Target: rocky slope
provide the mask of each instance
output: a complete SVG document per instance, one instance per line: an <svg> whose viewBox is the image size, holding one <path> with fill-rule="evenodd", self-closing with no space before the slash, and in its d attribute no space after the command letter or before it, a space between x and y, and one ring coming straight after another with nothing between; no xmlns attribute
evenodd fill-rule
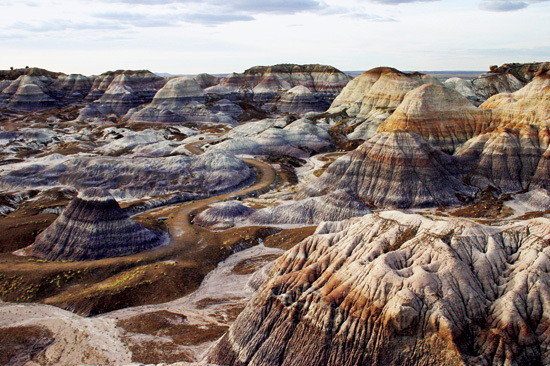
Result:
<svg viewBox="0 0 550 366"><path fill-rule="evenodd" d="M486 226L459 219L433 219L391 211L336 223L327 223L320 226L315 234L284 254L276 263L266 281L227 333L210 352L208 359L213 363L236 366L323 365L394 365L398 364L493 365L549 364L550 360L548 329L548 299L550 292L549 260L550 220L541 218L500 226Z"/></svg>
<svg viewBox="0 0 550 366"><path fill-rule="evenodd" d="M129 111L125 118L132 122L182 122L186 121L197 122L235 123L238 117L243 111L240 107L226 99L222 99L211 103L209 106L205 105L207 100L205 91L195 79L191 77L181 77L169 80L164 87L158 91L149 105L141 106ZM204 80L202 84L209 85Z"/></svg>
<svg viewBox="0 0 550 366"><path fill-rule="evenodd" d="M323 221L338 221L353 217L361 216L372 213L361 201L344 191L337 191L324 196L309 198L295 202L285 202L280 205L255 210L238 202L233 201L216 204L196 216L192 222L201 226L230 227L236 224L244 226L273 225L317 225Z"/></svg>
<svg viewBox="0 0 550 366"><path fill-rule="evenodd" d="M59 107L71 102L81 99L89 92L91 85L91 80L83 75L66 75L61 73L57 73L37 68L20 69L0 71L0 107L14 110L27 111L33 111Z"/></svg>
<svg viewBox="0 0 550 366"><path fill-rule="evenodd" d="M482 98L487 99L496 94L503 93L509 93L514 92L520 89L530 82L536 76L547 72L550 68L550 62L541 62L539 63L525 63L521 64L517 63L505 64L499 67L492 67L491 71L481 75L476 79L472 80L472 85L476 94Z"/></svg>
<svg viewBox="0 0 550 366"><path fill-rule="evenodd" d="M280 64L271 66L257 66L249 69L241 74L233 73L221 80L220 85L225 87L230 90L248 94L256 104L262 105L279 97L279 93L287 91L297 86L301 86L305 87L312 93L314 93L320 104L315 106L315 110L319 110L321 105L329 104L333 99L352 78L331 66L319 65L308 65Z"/></svg>
<svg viewBox="0 0 550 366"><path fill-rule="evenodd" d="M491 186L502 194L549 187L548 151L550 140L550 78L547 71L539 69L528 84L514 93L502 93L493 96L477 108L458 92L445 86L433 84L423 84L405 94L394 112L379 125L375 134L354 152L332 164L321 177L307 186L299 197L322 194L333 189L348 189L365 200L379 207L414 207L455 205L472 196L479 189L484 190ZM371 100L371 104L379 103L380 99L385 100L387 96L379 96ZM338 103L352 89L343 92L334 102ZM361 128L360 124L348 137L352 137ZM346 89L352 88L356 78ZM371 72L363 74L373 78Z"/></svg>
<svg viewBox="0 0 550 366"><path fill-rule="evenodd" d="M66 260L73 261L92 260L127 255L151 249L162 244L167 241L167 235L149 230L130 219L127 213L123 211L115 200L108 192L98 188L89 188L74 198L52 225L38 236L32 246L31 255L48 260Z"/></svg>
<svg viewBox="0 0 550 366"><path fill-rule="evenodd" d="M296 157L306 157L314 153L330 151L333 147L332 140L326 130L307 119L303 118L295 121L283 128L269 127L257 134L248 134L241 137L237 135L233 138L213 146L212 151L223 151L235 154L260 155L284 155Z"/></svg>
<svg viewBox="0 0 550 366"><path fill-rule="evenodd" d="M277 113L296 114L323 111L328 108L332 100L351 78L331 66L313 65L289 65L260 66L249 69L242 74L233 73L224 78L218 78L204 73L195 77L184 77L170 80L157 94L150 105L140 107L129 112L126 118L133 122L181 122L185 121L200 122L234 123L242 119L247 119L243 103L263 108L267 113Z"/></svg>
<svg viewBox="0 0 550 366"><path fill-rule="evenodd" d="M480 134L489 128L491 120L489 111L476 108L467 99L457 92L442 85L424 84L405 95L403 101L391 116L379 127L378 132L407 131L415 133L434 146L451 154L466 141Z"/></svg>
<svg viewBox="0 0 550 366"><path fill-rule="evenodd" d="M505 64L501 66L492 66L490 71L479 76L472 80L466 80L458 78L451 78L444 82L445 85L459 92L477 106L489 98L497 94L504 93L512 93L517 91L529 83L537 76L547 73L550 68L550 63L546 62L539 62L535 63L517 63Z"/></svg>
<svg viewBox="0 0 550 366"><path fill-rule="evenodd" d="M347 124L354 127L354 132L348 135L350 139L361 138L365 140L373 136L381 122L390 116L401 103L408 92L426 83L440 84L437 80L431 76L418 73L404 73L395 69L386 67L380 67L368 71L353 79L334 100L327 113L337 115L343 112L352 119Z"/></svg>
<svg viewBox="0 0 550 366"><path fill-rule="evenodd" d="M258 210L251 214L247 215L245 225L264 225L291 224L316 225L324 221L340 221L351 217L362 216L372 212L361 201L344 191L336 191L324 196L309 198L300 201L262 209Z"/></svg>
<svg viewBox="0 0 550 366"><path fill-rule="evenodd" d="M544 171L544 160L542 156L544 149L540 143L536 129L526 126L516 132L501 128L491 133L487 133L477 137L468 142L456 155L461 164L468 173L466 179L468 183L483 189L490 185L497 188L503 192L516 192L528 189L535 174L541 175L542 171L538 174L539 164ZM537 185L533 184L533 188Z"/></svg>
<svg viewBox="0 0 550 366"><path fill-rule="evenodd" d="M248 120L259 114L273 113L295 114L314 111L324 111L351 78L332 66L283 64L279 65L253 67L240 74L235 73L223 78L207 74L200 74L193 77L179 77L168 80L146 70L120 70L107 72L98 76L68 75L35 68L4 71L0 71L0 108L7 108L12 110L33 111L67 107L72 104L83 106L79 116L80 120L97 118L124 117L132 122L199 122L234 123L240 120ZM265 103L265 111L260 109ZM300 87L291 92L294 87Z"/></svg>
<svg viewBox="0 0 550 366"><path fill-rule="evenodd" d="M299 85L304 86L314 92L339 93L351 78L334 67L322 65L307 65L285 64L280 64L271 66L258 66L248 69L242 74L233 73L222 80L220 84L232 89L256 89L255 93L275 92L282 89L287 90Z"/></svg>
<svg viewBox="0 0 550 366"><path fill-rule="evenodd" d="M510 125L513 126L522 123L533 125L540 127L547 127L550 116L550 71L546 73L536 77L528 85L513 93L504 93L498 94L490 98L479 107L483 109L490 109L492 112L492 117L497 125L504 126Z"/></svg>
<svg viewBox="0 0 550 366"><path fill-rule="evenodd" d="M150 102L158 90L164 86L166 80L146 70L133 71L123 70L105 73L96 78L91 90L86 99L93 102L87 105L80 113L79 119L83 119L101 117L106 117L112 114L119 116L123 116L132 108Z"/></svg>
<svg viewBox="0 0 550 366"><path fill-rule="evenodd" d="M504 192L515 192L523 190L548 187L548 150L550 139L549 127L550 113L550 76L544 74L535 77L531 82L521 89L513 93L501 93L490 98L479 107L490 112L494 131L489 131L469 141L455 154L469 173L467 179L472 184L482 188L491 185L498 188Z"/></svg>
<svg viewBox="0 0 550 366"><path fill-rule="evenodd" d="M110 190L117 199L128 199L158 196L183 192L200 196L228 191L252 183L255 178L254 170L235 156L221 152L211 152L196 157L176 156L153 158L104 157L75 156L67 157L57 154L26 163L14 164L0 175L0 186L7 191L24 188L41 189L45 187L70 186L80 190L93 187L99 187Z"/></svg>
<svg viewBox="0 0 550 366"><path fill-rule="evenodd" d="M281 113L296 114L300 115L309 112L324 112L331 105L325 96L314 93L308 88L302 85L299 85L294 87L283 94L273 107Z"/></svg>
<svg viewBox="0 0 550 366"><path fill-rule="evenodd" d="M79 74L67 75L36 68L0 71L0 107L16 110L27 111L35 111L56 108L62 108L74 103L85 104L86 106L81 113L81 118L105 117L110 114L123 115L131 108L150 101L158 89L162 87L166 80L148 71L140 71L120 70L89 77Z"/></svg>
<svg viewBox="0 0 550 366"><path fill-rule="evenodd" d="M193 219L193 224L201 226L212 226L222 224L228 224L228 226L232 226L235 219L240 218L244 218L254 212L253 209L236 201L230 201L228 202L223 202L215 204L211 207L200 213Z"/></svg>
<svg viewBox="0 0 550 366"><path fill-rule="evenodd" d="M321 176L306 187L299 197L314 196L339 189L343 189L378 207L392 207L397 208L424 207L461 204L460 197L472 196L476 190L462 183L461 168L454 158L436 149L415 133L403 132L381 132L367 141L357 149L332 163Z"/></svg>

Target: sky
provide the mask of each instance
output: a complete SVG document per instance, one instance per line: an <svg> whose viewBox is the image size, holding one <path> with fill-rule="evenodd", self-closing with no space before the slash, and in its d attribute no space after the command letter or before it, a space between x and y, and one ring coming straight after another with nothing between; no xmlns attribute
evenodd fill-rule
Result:
<svg viewBox="0 0 550 366"><path fill-rule="evenodd" d="M390 66L406 71L450 70L488 70L490 65L517 62L550 61L550 0L270 0L0 0L0 69L29 66L67 73L95 74L118 69L147 69L154 72L182 74L242 72L251 66L287 63L332 65L343 71L367 70L379 66Z"/></svg>

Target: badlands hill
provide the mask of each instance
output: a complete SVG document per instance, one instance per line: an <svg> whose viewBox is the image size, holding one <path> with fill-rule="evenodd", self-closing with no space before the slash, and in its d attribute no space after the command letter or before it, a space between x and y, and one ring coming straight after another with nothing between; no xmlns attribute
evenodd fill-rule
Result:
<svg viewBox="0 0 550 366"><path fill-rule="evenodd" d="M0 107L16 111L37 111L78 105L81 109L78 119L87 120L98 118L122 117L132 122L204 122L231 123L273 113L298 114L312 111L323 112L351 78L332 66L281 64L282 65L253 67L241 74L235 73L223 78L207 74L200 74L194 77L163 78L146 70L125 70L109 71L97 76L68 75L35 68L0 71Z"/></svg>
<svg viewBox="0 0 550 366"><path fill-rule="evenodd" d="M135 71L121 70L114 72L108 72L101 75L95 79L90 92L86 98L87 101L93 101L82 110L79 117L81 119L100 117L106 117L112 114L117 115L123 115L127 113L129 109L150 102L158 90L164 86L166 80L146 70Z"/></svg>
<svg viewBox="0 0 550 366"><path fill-rule="evenodd" d="M105 117L110 114L125 114L130 107L149 102L157 91L164 85L165 80L146 70L138 71L119 70L89 77L77 74L67 75L60 73L54 73L40 69L30 68L23 71L5 71L0 74L4 78L0 82L0 107L16 110L31 111L65 107L73 103L86 104L87 106L82 113L82 118Z"/></svg>
<svg viewBox="0 0 550 366"><path fill-rule="evenodd" d="M290 113L295 114L324 111L351 78L333 67L321 65L304 65L283 64L272 66L259 66L248 69L243 74L233 73L224 78L219 78L209 75L201 74L193 78L185 77L170 80L163 89L158 92L151 104L130 111L125 118L133 122L179 122L186 121L201 122L206 121L222 123L235 123L240 120L250 119L248 109L256 108L265 113Z"/></svg>
<svg viewBox="0 0 550 366"><path fill-rule="evenodd" d="M479 105L492 96L501 93L512 93L522 88L530 82L537 76L545 74L550 68L550 63L546 62L537 62L535 63L515 63L505 64L501 66L492 66L489 72L480 75L476 78L472 80L465 80L455 77L447 80L444 84L449 87L454 89L462 94L470 100L474 105Z"/></svg>
<svg viewBox="0 0 550 366"><path fill-rule="evenodd" d="M544 365L550 362L548 332L549 260L550 220L541 218L498 226L486 226L460 219L436 219L390 211L335 223L325 223L311 236L278 259L265 282L226 334L209 353L208 359L211 363L235 366L352 365Z"/></svg>
<svg viewBox="0 0 550 366"><path fill-rule="evenodd" d="M431 76L383 67L370 70L352 80L334 68L316 65L281 65L256 67L224 78L203 74L192 77L161 78L146 71L119 71L92 77L28 71L1 79L0 150L0 221L1 227L0 295L1 301L44 302L91 315L121 309L104 317L85 318L69 325L25 313L26 305L2 305L5 339L21 330L12 328L13 310L22 315L22 325L45 324L52 332L33 347L22 341L25 357L46 364L70 364L68 355L79 363L150 364L197 360L203 355L210 364L240 366L351 365L550 365L548 324L550 221L550 80L547 63L499 66L477 79L439 82ZM95 350L113 349L111 359L93 357L90 334L107 335L111 341ZM162 242L162 236L139 225L169 230L172 245L150 251ZM34 253L48 262L10 254L34 242ZM81 263L77 261L125 254L145 250L138 255ZM56 347L48 348L53 336L68 333ZM291 249L273 262L283 252L269 247ZM140 211L133 222L127 215ZM120 308L147 304L152 307ZM82 192L70 204L76 190Z"/></svg>
<svg viewBox="0 0 550 366"><path fill-rule="evenodd" d="M419 73L404 73L395 69L386 67L380 67L368 71L353 79L334 100L326 114L340 116L345 113L345 125L352 127L352 132L348 137L354 139L360 138L365 140L371 137L382 122L392 114L401 103L408 92L426 83L439 83L434 77Z"/></svg>
<svg viewBox="0 0 550 366"><path fill-rule="evenodd" d="M31 254L42 259L78 261L91 260L128 255L151 249L166 242L167 236L160 232L152 231L131 220L126 212L122 210L113 197L106 191L96 188L89 188L73 199L54 223L38 236L32 247Z"/></svg>
<svg viewBox="0 0 550 366"><path fill-rule="evenodd" d="M296 86L301 85L307 88L312 92L316 92L339 93L351 78L332 66L321 65L317 64L311 65L279 64L272 66L258 66L248 69L242 74L233 74L220 83L223 85L234 85L235 81L242 77L243 82L238 83L256 90L265 92L269 91L286 90Z"/></svg>
<svg viewBox="0 0 550 366"><path fill-rule="evenodd" d="M452 153L466 141L488 129L490 121L490 113L486 110L481 110L470 103L467 99L457 92L441 85L425 84L406 94L403 101L389 118L385 120L379 128L377 132L407 131L415 133L434 146L445 152Z"/></svg>
<svg viewBox="0 0 550 366"><path fill-rule="evenodd" d="M396 70L376 69L362 75L349 84L335 100L332 106L340 104L349 115L350 111L360 111L365 108L371 113L377 109L369 106L387 106L391 99L395 109L388 117L372 125L373 117L367 117L371 137L354 151L336 161L316 180L312 182L300 193L299 197L316 196L338 189L346 189L378 207L394 207L398 208L458 205L491 186L501 193L511 193L548 187L549 105L550 78L544 69L539 69L527 85L513 93L502 93L494 95L477 108L458 92L442 85L421 82L422 76L406 74L396 74ZM390 76L400 81L399 94L386 88L394 82L387 82L378 88L387 92L373 96L372 90L382 78ZM407 89L404 85L415 88L404 93ZM355 123L355 117L345 123ZM364 123L357 126L356 130L362 128ZM359 82L363 79L362 89Z"/></svg>
<svg viewBox="0 0 550 366"><path fill-rule="evenodd" d="M408 132L381 132L370 139L354 151L334 162L320 177L305 188L304 193L313 196L322 195L337 189L346 189L366 201L378 207L394 207L398 208L443 206L460 204L459 195L472 196L476 190L462 183L460 167L452 157L436 149L416 134Z"/></svg>

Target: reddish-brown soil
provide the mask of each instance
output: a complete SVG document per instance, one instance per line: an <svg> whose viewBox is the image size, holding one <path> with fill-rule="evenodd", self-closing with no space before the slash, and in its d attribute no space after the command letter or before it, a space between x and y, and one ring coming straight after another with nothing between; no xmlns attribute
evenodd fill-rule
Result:
<svg viewBox="0 0 550 366"><path fill-rule="evenodd" d="M354 150L365 141L361 139L350 140L345 136L353 132L358 125L350 126L346 126L347 119L343 119L333 126L328 130L329 135L331 136L336 146L337 151L345 151L345 152Z"/></svg>
<svg viewBox="0 0 550 366"><path fill-rule="evenodd" d="M328 154L322 156L318 158L318 160L324 162L323 166L321 168L314 171L313 174L317 177L321 176L330 165L337 159L345 154L344 152L338 152L334 153Z"/></svg>
<svg viewBox="0 0 550 366"><path fill-rule="evenodd" d="M155 229L166 227L172 236L169 244L150 251L123 257L83 262L51 262L5 253L0 256L0 298L5 301L16 302L41 302L61 307L83 315L97 314L131 306L164 302L183 296L196 289L204 278L219 262L235 252L252 246L281 230L262 227L247 227L218 232L214 232L189 224L190 215L217 201L264 190L274 183L276 175L269 165L247 158L246 163L258 169L257 182L250 187L234 192L198 201L160 208L137 216L135 220ZM4 242L5 252L32 243L36 234L54 220L57 215L49 214L47 221L40 212L47 204L23 205L20 209L0 221L5 224L4 228L20 229ZM160 217L169 217L165 222L158 222ZM57 196L56 206L61 203Z"/></svg>
<svg viewBox="0 0 550 366"><path fill-rule="evenodd" d="M172 340L164 342L157 341L137 342L128 336L123 338L133 353L132 358L132 362L149 363L162 363L187 361L191 361L189 354L180 346L189 346L214 341L223 335L229 326L213 324L203 324L199 325L187 323L185 315L171 312L164 310L142 314L126 319L117 322L117 326L130 333L134 333L150 335L160 337L165 337ZM240 305L230 312L233 319L237 317L244 307Z"/></svg>
<svg viewBox="0 0 550 366"><path fill-rule="evenodd" d="M312 227L308 227L284 230L277 234L269 237L265 239L264 245L267 247L273 247L282 249L287 250L291 248L303 240L307 237L313 234L316 228L315 226L310 226Z"/></svg>
<svg viewBox="0 0 550 366"><path fill-rule="evenodd" d="M251 274L258 270L261 266L265 264L266 262L275 260L282 254L269 254L262 256L253 258L242 261L233 268L233 272L240 275Z"/></svg>
<svg viewBox="0 0 550 366"><path fill-rule="evenodd" d="M52 333L47 329L35 326L23 326L19 327L0 328L0 365L11 365L13 366L24 365L31 361L44 349L53 341Z"/></svg>
<svg viewBox="0 0 550 366"><path fill-rule="evenodd" d="M463 206L457 209L450 211L450 215L460 217L468 217L482 219L497 219L509 216L513 214L513 210L503 204L503 200L497 197L494 191L487 190L474 202L468 205Z"/></svg>
<svg viewBox="0 0 550 366"><path fill-rule="evenodd" d="M193 361L192 357L190 356L188 352L172 342L168 341L164 342L156 341L148 341L132 342L131 340L122 338L132 353L132 362L147 364L168 363L168 364L187 361L188 362Z"/></svg>

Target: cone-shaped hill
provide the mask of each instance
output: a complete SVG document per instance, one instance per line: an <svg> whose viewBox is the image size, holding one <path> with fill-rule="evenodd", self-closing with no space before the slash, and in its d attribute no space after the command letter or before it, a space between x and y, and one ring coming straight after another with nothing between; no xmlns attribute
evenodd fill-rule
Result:
<svg viewBox="0 0 550 366"><path fill-rule="evenodd" d="M163 233L152 231L131 220L126 212L122 210L114 198L105 190L98 188L89 188L72 200L63 212L54 223L38 236L33 244L31 254L47 260L68 260L72 261L93 260L127 255L151 249L163 243L167 236Z"/></svg>
<svg viewBox="0 0 550 366"><path fill-rule="evenodd" d="M298 198L322 195L335 190L342 189L378 207L406 208L415 207L429 207L445 205L457 205L461 203L459 197L464 196L472 196L476 190L461 183L461 169L454 158L436 149L415 133L402 131L400 132L383 132L379 133L352 152L336 160L320 177L309 184L298 194Z"/></svg>
<svg viewBox="0 0 550 366"><path fill-rule="evenodd" d="M486 110L478 109L459 93L442 85L430 84L425 84L407 93L403 101L392 115L382 123L377 132L409 131L418 134L426 141L446 152L453 153L461 144L485 131L490 126L490 113Z"/></svg>

